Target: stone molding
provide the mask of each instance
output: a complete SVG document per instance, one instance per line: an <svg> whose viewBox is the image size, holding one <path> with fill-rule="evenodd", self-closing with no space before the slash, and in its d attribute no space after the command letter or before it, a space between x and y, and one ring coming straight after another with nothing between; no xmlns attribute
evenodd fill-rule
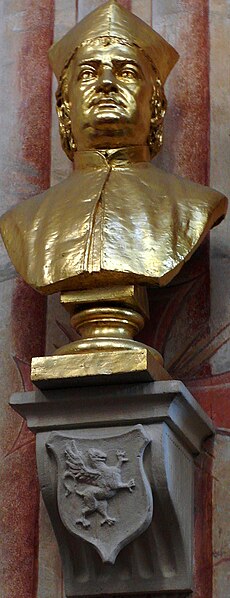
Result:
<svg viewBox="0 0 230 598"><path fill-rule="evenodd" d="M150 593L155 596L176 593L186 597L193 589L193 487L194 469L193 456L199 453L203 441L214 432L212 423L183 384L177 380L143 384L50 390L15 394L11 400L12 407L27 419L28 427L36 432L38 473L44 501L58 541L63 566L66 598L117 594ZM119 469L116 484L126 485L126 493L114 491L113 498L104 500L105 514L118 521L116 525L101 525L101 495L95 493L98 488L83 485L85 495L80 498L79 476L94 473L96 465L86 460L96 453L104 467L107 461L107 473L111 473L116 466L116 458L121 460L121 451L126 462L124 473ZM88 507L89 492L94 503L88 518L89 530L85 529L81 523ZM136 436L140 431L145 439L141 456L143 463L139 470L136 464L141 460ZM127 491L128 483L132 483L132 494ZM70 496L65 497L65 489ZM153 499L153 517L151 504Z"/></svg>

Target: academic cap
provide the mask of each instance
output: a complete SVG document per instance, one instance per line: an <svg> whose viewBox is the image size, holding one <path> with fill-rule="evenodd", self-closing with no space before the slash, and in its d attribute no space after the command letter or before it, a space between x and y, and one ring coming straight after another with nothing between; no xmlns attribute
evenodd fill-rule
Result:
<svg viewBox="0 0 230 598"><path fill-rule="evenodd" d="M129 11L124 8L115 0L110 0L92 12L78 23L60 40L52 45L49 51L49 61L58 80L64 68L70 59L75 50L86 40L97 39L101 37L115 37L137 46L144 51L145 54L155 66L159 73L163 84L179 57L175 49L147 24Z"/></svg>

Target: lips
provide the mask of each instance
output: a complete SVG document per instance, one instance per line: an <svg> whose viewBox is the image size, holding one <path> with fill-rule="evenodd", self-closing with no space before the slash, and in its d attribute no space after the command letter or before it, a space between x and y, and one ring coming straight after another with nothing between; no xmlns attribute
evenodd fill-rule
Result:
<svg viewBox="0 0 230 598"><path fill-rule="evenodd" d="M115 99L109 96L103 96L105 97L95 98L94 98L90 104L90 107L95 106L118 107L120 106L125 107L124 103L120 100L119 99Z"/></svg>

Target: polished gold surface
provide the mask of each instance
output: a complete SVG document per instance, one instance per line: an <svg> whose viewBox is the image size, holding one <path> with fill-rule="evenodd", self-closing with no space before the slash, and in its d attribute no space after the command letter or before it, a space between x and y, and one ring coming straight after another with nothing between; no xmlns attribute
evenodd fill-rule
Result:
<svg viewBox="0 0 230 598"><path fill-rule="evenodd" d="M146 288L136 285L128 285L124 286L115 286L92 289L86 290L65 292L61 293L60 301L67 311L72 315L83 306L90 304L92 307L95 303L100 305L105 304L122 305L133 308L140 312L145 318L149 318L149 311L148 298Z"/></svg>
<svg viewBox="0 0 230 598"><path fill-rule="evenodd" d="M74 161L75 171L68 179L38 196L20 204L1 218L0 225L5 244L16 269L30 285L45 294L61 291L96 288L105 286L142 284L165 285L173 279L200 244L209 230L222 219L226 211L226 198L220 193L157 169L150 161L150 157L159 150L162 140L162 126L165 109L165 102L162 84L177 59L177 53L164 40L128 11L112 0L77 25L50 50L51 61L56 73L60 78L57 96L57 106L64 149Z"/></svg>
<svg viewBox="0 0 230 598"><path fill-rule="evenodd" d="M154 359L147 347L133 350L111 352L108 359L108 354L104 352L72 355L58 355L47 357L32 358L31 377L33 383L40 388L44 388L91 385L113 383L117 384L121 383L142 382L146 382L154 380L166 380L171 378L165 369Z"/></svg>
<svg viewBox="0 0 230 598"><path fill-rule="evenodd" d="M159 71L163 83L178 59L179 56L175 49L162 37L143 21L129 11L125 9L115 0L110 0L94 11L72 28L61 40L57 42L50 48L49 57L51 65L58 79L60 78L64 68L79 47L83 45L88 41L98 40L102 37L115 37L123 43L125 41L140 48Z"/></svg>
<svg viewBox="0 0 230 598"><path fill-rule="evenodd" d="M92 338L117 338L126 339L133 338L144 327L144 319L142 315L135 311L124 307L96 307L92 308L86 309L72 316L71 321L72 325L81 336L83 339Z"/></svg>
<svg viewBox="0 0 230 598"><path fill-rule="evenodd" d="M72 297L73 305L73 311L71 319L71 324L76 331L82 338L59 348L55 352L56 355L69 355L83 353L107 352L108 361L111 357L111 352L133 350L148 349L149 353L163 366L163 359L159 352L152 348L148 347L144 344L133 340L133 337L138 334L144 325L144 317L139 311L132 309L126 305L117 304L117 295L124 296L124 289L118 293L115 292L116 300L113 299L112 289L106 289L107 302L109 306L102 306L100 301L96 302L95 299L98 289L84 294L88 296L94 297L93 307L89 306L83 309L76 304L76 299L77 293L71 293L68 299L68 311L70 311L70 300ZM103 295L103 289L101 289L99 295ZM130 301L126 295L126 300Z"/></svg>
<svg viewBox="0 0 230 598"><path fill-rule="evenodd" d="M223 217L226 210L226 199L220 193L159 170L147 160L148 152L147 148L118 150L108 159L100 151L76 152L76 171L66 180L40 196L22 203L1 218L1 229L8 252L17 270L30 285L47 294L60 290L83 289L105 286L146 283L164 285L172 280L199 245L212 226Z"/></svg>
<svg viewBox="0 0 230 598"><path fill-rule="evenodd" d="M75 57L64 71L61 77L57 93L57 111L59 118L60 130L63 147L70 159L74 159L74 153L78 150L102 149L106 148L111 149L125 145L134 146L148 143L152 157L159 151L162 143L162 129L166 106L166 101L160 77L158 72L137 47L133 47L126 43L122 43L116 38L100 38L100 45L97 39L79 48Z"/></svg>
<svg viewBox="0 0 230 598"><path fill-rule="evenodd" d="M62 146L68 157L73 161L75 152L81 149L112 149L123 146L123 141L128 145L140 146L143 139L148 145L151 157L155 156L161 147L163 138L163 122L166 110L167 104L161 79L157 70L145 57L137 46L130 46L125 40L121 41L117 38L100 37L94 40L87 41L84 46L78 48L76 54L67 65L61 76L56 94L56 103Z"/></svg>

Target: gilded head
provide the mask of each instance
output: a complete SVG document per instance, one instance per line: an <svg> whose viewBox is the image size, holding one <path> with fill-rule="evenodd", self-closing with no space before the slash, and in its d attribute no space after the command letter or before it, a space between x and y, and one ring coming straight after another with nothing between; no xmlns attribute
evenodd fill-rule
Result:
<svg viewBox="0 0 230 598"><path fill-rule="evenodd" d="M111 37L91 40L80 47L62 74L57 93L57 111L63 148L72 160L76 149L108 148L149 144L152 156L158 152L162 143L163 121L166 108L166 100L162 83L156 69L137 47Z"/></svg>
<svg viewBox="0 0 230 598"><path fill-rule="evenodd" d="M134 145L149 145L152 157L158 152L162 143L163 122L166 106L163 83L178 57L174 49L145 23L120 6L115 0L111 0L81 21L59 42L50 49L50 60L59 81L57 93L57 110L63 147L69 158L73 159L76 150L113 148Z"/></svg>

